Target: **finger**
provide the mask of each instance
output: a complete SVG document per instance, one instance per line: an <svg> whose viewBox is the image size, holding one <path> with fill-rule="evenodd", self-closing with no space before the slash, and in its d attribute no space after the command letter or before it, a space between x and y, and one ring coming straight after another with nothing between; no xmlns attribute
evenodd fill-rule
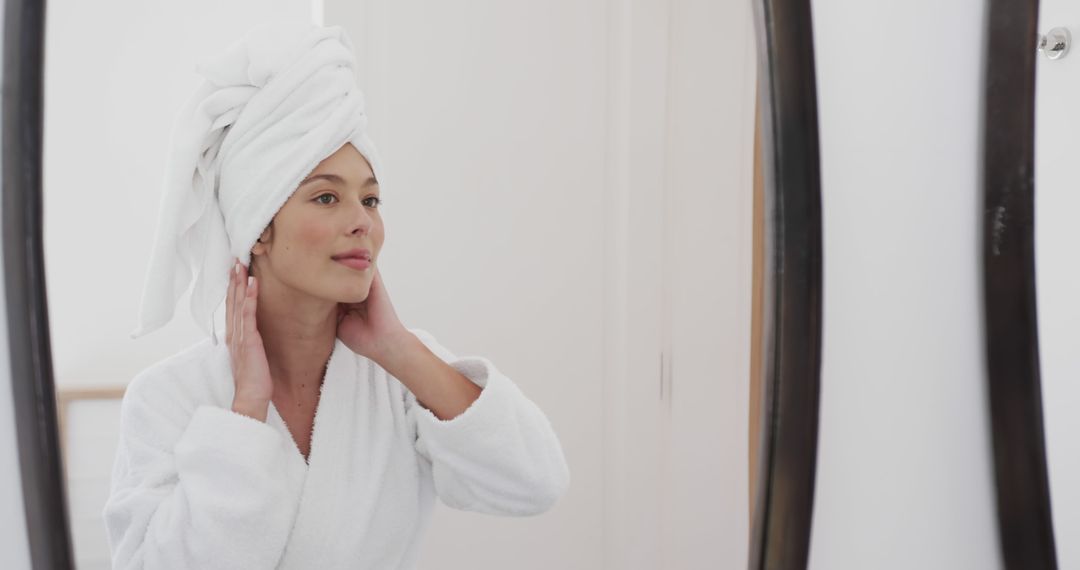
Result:
<svg viewBox="0 0 1080 570"><path fill-rule="evenodd" d="M258 284L256 279L252 276L244 302L243 329L245 336L250 339L254 339L257 333L256 328L256 314L257 292Z"/></svg>
<svg viewBox="0 0 1080 570"><path fill-rule="evenodd" d="M232 324L234 328L234 338L242 339L242 309L247 287L247 268L241 264L239 273L237 276L237 285L234 294L234 314Z"/></svg>
<svg viewBox="0 0 1080 570"><path fill-rule="evenodd" d="M239 266L238 262L234 259L232 267L229 272L229 282L226 297L226 342L229 343L231 339L231 333L232 329L231 325L233 308L232 300L232 296L234 292L236 281L236 270Z"/></svg>
<svg viewBox="0 0 1080 570"><path fill-rule="evenodd" d="M235 282L231 301L233 306L232 315L229 325L232 331L232 349L235 354L238 350L238 344L240 336L240 331L237 325L239 318L241 307L242 295L242 277L243 267L238 264L239 268L235 272Z"/></svg>

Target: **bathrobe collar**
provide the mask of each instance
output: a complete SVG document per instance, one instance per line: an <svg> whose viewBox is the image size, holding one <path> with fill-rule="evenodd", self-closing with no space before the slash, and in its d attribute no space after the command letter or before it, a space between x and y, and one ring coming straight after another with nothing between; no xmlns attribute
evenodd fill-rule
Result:
<svg viewBox="0 0 1080 570"><path fill-rule="evenodd" d="M326 427L326 416L334 416L334 410L327 410L342 402L339 398L335 398L337 387L344 377L355 378L356 356L339 338L335 338L334 344L320 388L320 396L317 404L310 441L308 457L305 461L304 456L275 405L271 401L268 412L268 424L282 431L292 450L290 460L296 460L305 471L309 470L311 465L316 459L320 441L326 431L334 429Z"/></svg>
<svg viewBox="0 0 1080 570"><path fill-rule="evenodd" d="M267 419L291 444L290 469L305 473L293 534L283 558L293 561L291 567L320 567L311 564L332 549L335 524L342 522L334 520L339 507L338 493L349 486L348 475L354 472L352 468L354 448L346 439L356 432L356 423L363 420L351 412L359 386L368 384L368 367L358 367L359 362L369 362L353 352L340 339L336 339L320 391L320 396L314 420L308 460L304 460L303 456L280 414L272 405Z"/></svg>

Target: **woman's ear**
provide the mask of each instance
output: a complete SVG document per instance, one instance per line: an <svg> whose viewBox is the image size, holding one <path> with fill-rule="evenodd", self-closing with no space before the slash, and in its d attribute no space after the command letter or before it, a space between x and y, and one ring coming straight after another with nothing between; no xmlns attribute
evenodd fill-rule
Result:
<svg viewBox="0 0 1080 570"><path fill-rule="evenodd" d="M262 255L266 253L267 249L267 244L269 243L272 236L272 225L268 225L264 230L257 240L257 241L253 246L251 250L251 255Z"/></svg>

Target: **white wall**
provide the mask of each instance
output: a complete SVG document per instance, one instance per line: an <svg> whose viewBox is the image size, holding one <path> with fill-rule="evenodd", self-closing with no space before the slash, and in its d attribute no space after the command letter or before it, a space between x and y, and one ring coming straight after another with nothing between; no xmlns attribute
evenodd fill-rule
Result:
<svg viewBox="0 0 1080 570"><path fill-rule="evenodd" d="M983 0L886 2L814 0L813 10L821 132L824 242L824 322L820 439L810 566L816 569L985 569L1000 568L981 322L979 141L984 4Z"/></svg>
<svg viewBox="0 0 1080 570"><path fill-rule="evenodd" d="M1071 31L1074 44L1064 58L1052 61L1040 54L1036 57L1035 234L1037 283L1038 329L1046 448L1055 539L1059 568L1080 568L1080 542L1074 539L1080 532L1080 429L1080 417L1075 411L1080 408L1080 361L1077 357L1077 348L1080 344L1080 303L1076 294L1080 289L1080 272L1076 259L1076 212L1080 210L1080 194L1076 190L1076 182L1080 177L1075 140L1076 101L1080 90L1080 63L1074 42L1080 37L1080 5L1060 0L1045 0L1040 3L1038 32L1045 33L1055 27L1065 26Z"/></svg>

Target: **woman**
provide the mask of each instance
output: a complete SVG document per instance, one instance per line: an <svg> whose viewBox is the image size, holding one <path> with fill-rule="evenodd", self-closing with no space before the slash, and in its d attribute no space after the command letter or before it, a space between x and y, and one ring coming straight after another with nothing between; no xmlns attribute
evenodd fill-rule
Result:
<svg viewBox="0 0 1080 570"><path fill-rule="evenodd" d="M139 336L169 321L182 282L200 268L192 300L193 313L210 317L212 336L141 372L129 385L122 406L122 434L114 466L111 493L104 511L115 568L370 569L413 568L436 495L452 508L508 516L536 515L549 509L568 488L569 474L559 441L544 413L485 357L457 357L423 330L405 327L396 315L376 265L384 241L378 156L363 131L365 123L351 73L351 45L340 29L278 23L260 26L224 54L201 67L208 80L177 123L171 172L142 309ZM212 316L220 283L225 282L226 342L218 344ZM336 149L325 157L296 157L311 147ZM223 273L221 253L232 252Z"/></svg>

